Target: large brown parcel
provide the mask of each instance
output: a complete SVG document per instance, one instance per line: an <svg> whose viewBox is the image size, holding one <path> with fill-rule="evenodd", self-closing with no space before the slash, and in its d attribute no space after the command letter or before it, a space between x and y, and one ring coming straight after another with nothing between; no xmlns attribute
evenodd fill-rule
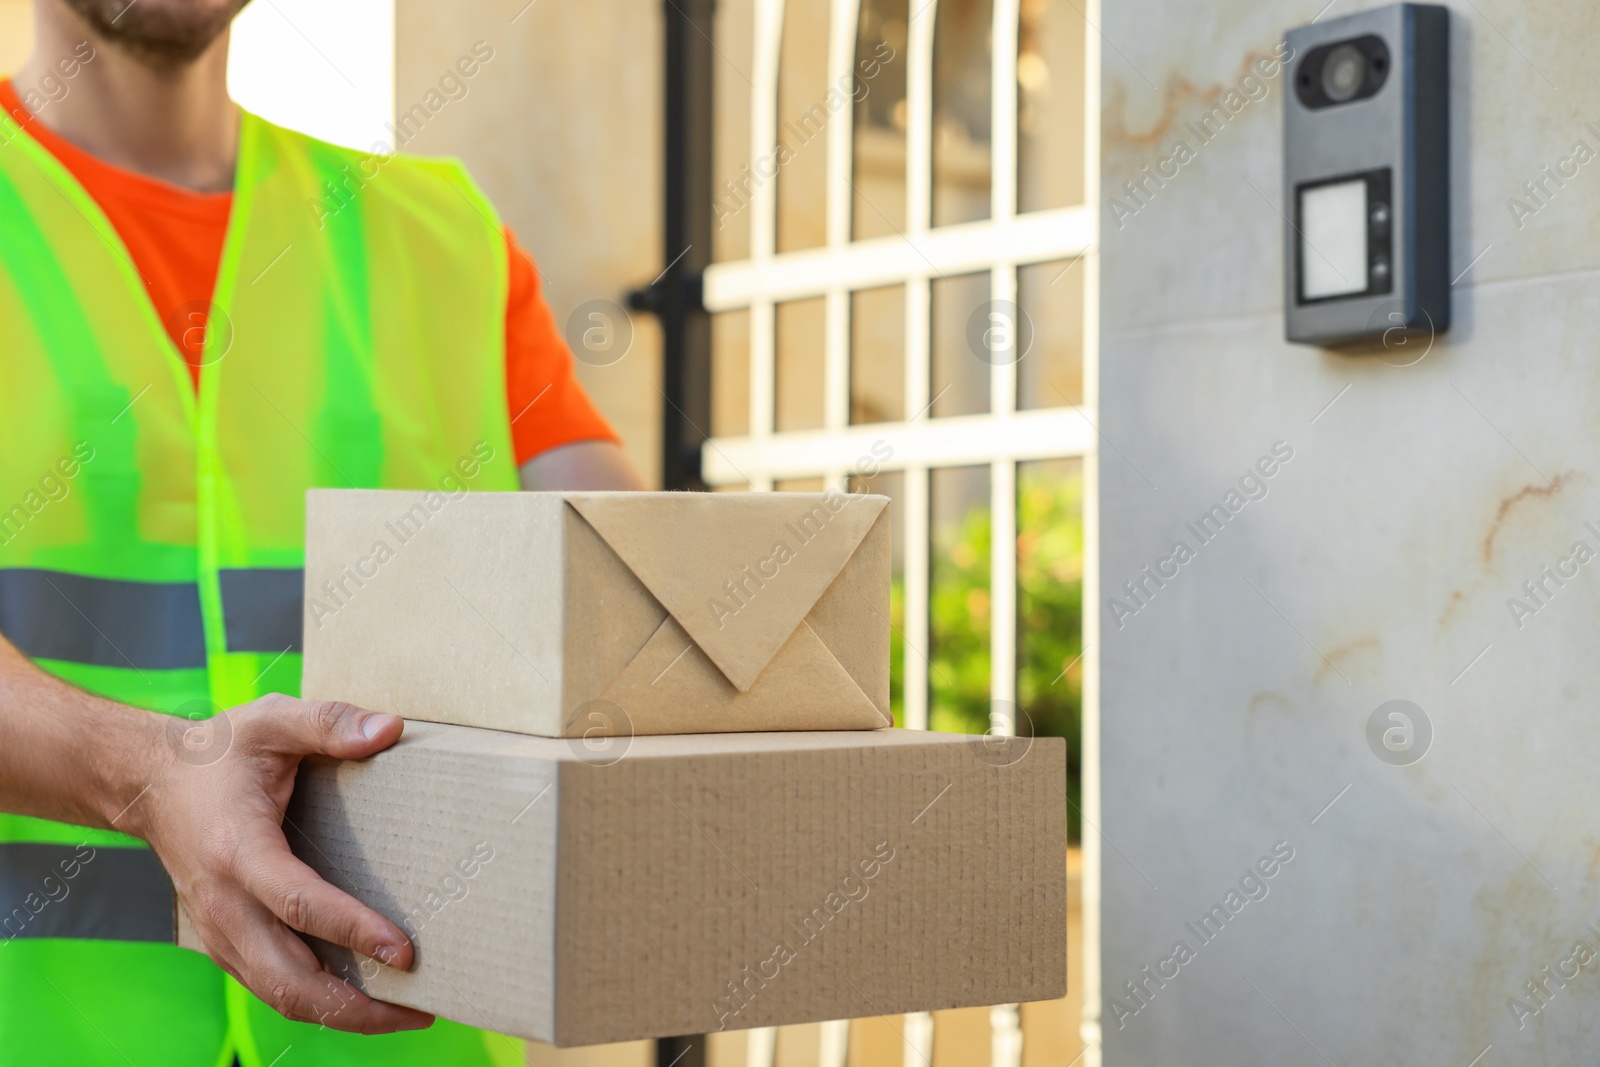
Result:
<svg viewBox="0 0 1600 1067"><path fill-rule="evenodd" d="M878 728L889 725L889 516L885 497L841 494L465 493L318 490L308 498L304 695L346 701L422 719L546 736Z"/></svg>
<svg viewBox="0 0 1600 1067"><path fill-rule="evenodd" d="M305 763L284 825L296 853L326 878L406 928L418 950L414 971L403 974L315 942L326 966L376 996L487 1029L568 1045L1061 997L1066 986L1064 744L1058 739L987 739L904 730L660 736L605 741L549 739L426 723L410 723L396 748L365 761ZM180 919L180 943L198 948L193 929Z"/></svg>

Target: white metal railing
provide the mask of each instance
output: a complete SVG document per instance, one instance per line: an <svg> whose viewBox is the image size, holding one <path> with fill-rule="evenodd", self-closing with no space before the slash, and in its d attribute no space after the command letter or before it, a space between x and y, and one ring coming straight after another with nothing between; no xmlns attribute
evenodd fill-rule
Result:
<svg viewBox="0 0 1600 1067"><path fill-rule="evenodd" d="M997 219L888 236L712 266L705 276L705 302L710 310L729 310L765 301L773 303L901 283L920 275L960 275L1007 264L1017 265L1075 256L1093 245L1096 217L1090 208L1077 206Z"/></svg>
<svg viewBox="0 0 1600 1067"><path fill-rule="evenodd" d="M712 312L747 310L750 332L749 423L746 436L712 438L704 451L703 475L711 485L746 484L767 492L781 479L820 477L827 488L843 489L851 471L876 441L889 440L894 451L878 468L903 472L904 604L904 721L911 729L928 727L930 471L979 463L989 467L991 503L991 699L1016 701L1016 464L1022 460L1077 457L1083 461L1085 484L1084 650L1092 653L1096 640L1096 419L1097 375L1099 59L1098 33L1085 33L1085 205L1018 214L1017 54L1020 0L993 0L990 219L979 222L933 227L933 49L938 0L911 0L907 45L906 228L900 235L852 241L854 108L846 106L830 120L826 141L826 243L820 248L777 253L777 182L760 182L750 191L750 258L712 266L705 275L704 305ZM1083 406L1017 412L1017 366L1002 360L990 367L990 412L930 420L931 285L934 278L989 271L991 300L1016 302L1019 265L1080 259L1084 284ZM853 292L888 285L905 286L904 422L850 426L850 300ZM779 433L776 428L776 307L781 302L818 297L824 300L822 429ZM753 172L776 147L785 0L750 0L755 4L750 153ZM1098 1067L1098 841L1086 835L1084 853L1086 1067ZM840 85L853 69L861 0L830 0L827 67L830 85ZM1083 769L1085 825L1098 825L1095 656L1085 656ZM1000 1005L990 1011L993 1067L1019 1067L1023 1040L1017 1005ZM904 1067L932 1067L934 1018L920 1013L903 1018ZM824 1023L819 1067L846 1067L848 1022ZM776 1031L751 1030L747 1047L748 1067L773 1067ZM1099 23L1097 1L1071 5L1091 29Z"/></svg>

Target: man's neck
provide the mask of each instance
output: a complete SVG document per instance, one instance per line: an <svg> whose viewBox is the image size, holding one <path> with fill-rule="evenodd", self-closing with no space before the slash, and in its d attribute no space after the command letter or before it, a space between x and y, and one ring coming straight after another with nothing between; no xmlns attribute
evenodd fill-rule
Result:
<svg viewBox="0 0 1600 1067"><path fill-rule="evenodd" d="M40 112L36 119L65 139L110 164L202 193L232 189L238 146L239 112L225 90L228 35L224 34L193 63L171 70L157 69L98 37L62 3L35 4L37 23L33 54L13 79L21 96L52 77L61 82L58 62L81 57L85 40L94 48L94 58L65 83L69 90Z"/></svg>

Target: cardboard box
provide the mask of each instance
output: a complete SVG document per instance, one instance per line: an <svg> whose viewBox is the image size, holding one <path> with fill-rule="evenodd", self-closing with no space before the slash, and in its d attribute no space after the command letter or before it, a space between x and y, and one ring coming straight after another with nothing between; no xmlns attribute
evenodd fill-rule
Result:
<svg viewBox="0 0 1600 1067"><path fill-rule="evenodd" d="M905 731L655 736L615 740L603 755L580 742L410 722L402 742L365 762L306 761L284 824L296 853L323 876L408 929L418 950L415 970L402 974L316 941L324 963L373 995L477 1026L566 1046L853 1017L1058 998L1066 991L1064 749L1060 739L1000 740ZM198 948L190 928L179 942Z"/></svg>
<svg viewBox="0 0 1600 1067"><path fill-rule="evenodd" d="M304 688L306 697L342 700L415 718L547 736L879 728L889 725L889 516L886 497L837 494L539 493L431 493L321 490L308 495Z"/></svg>

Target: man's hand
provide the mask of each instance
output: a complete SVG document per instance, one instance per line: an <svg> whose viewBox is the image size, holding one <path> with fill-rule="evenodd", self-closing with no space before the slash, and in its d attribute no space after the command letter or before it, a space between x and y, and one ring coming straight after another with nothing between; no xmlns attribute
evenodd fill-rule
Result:
<svg viewBox="0 0 1600 1067"><path fill-rule="evenodd" d="M232 738L223 756L201 766L179 759L163 738L153 738L145 753L151 769L148 794L130 808L122 827L149 841L166 868L213 961L286 1017L346 1031L372 1034L428 1027L432 1015L374 1000L325 970L295 931L304 932L406 971L413 964L413 947L399 928L324 880L292 854L281 826L301 758L316 753L345 759L367 757L396 743L404 729L401 718L337 703L319 703L272 695L228 711L223 735ZM155 729L171 729L170 724L156 720Z"/></svg>
<svg viewBox="0 0 1600 1067"><path fill-rule="evenodd" d="M373 1000L324 970L296 930L333 942L391 966L409 970L414 958L411 944L397 927L328 883L292 855L281 827L300 761L309 754L362 759L399 741L404 723L397 717L333 703L316 703L273 695L224 713L211 729L229 739L220 757L181 759L174 729L198 725L95 697L41 671L0 636L0 811L131 833L149 842L165 866L213 960L286 1017L354 1032L377 1033L428 1027L431 1015Z"/></svg>

